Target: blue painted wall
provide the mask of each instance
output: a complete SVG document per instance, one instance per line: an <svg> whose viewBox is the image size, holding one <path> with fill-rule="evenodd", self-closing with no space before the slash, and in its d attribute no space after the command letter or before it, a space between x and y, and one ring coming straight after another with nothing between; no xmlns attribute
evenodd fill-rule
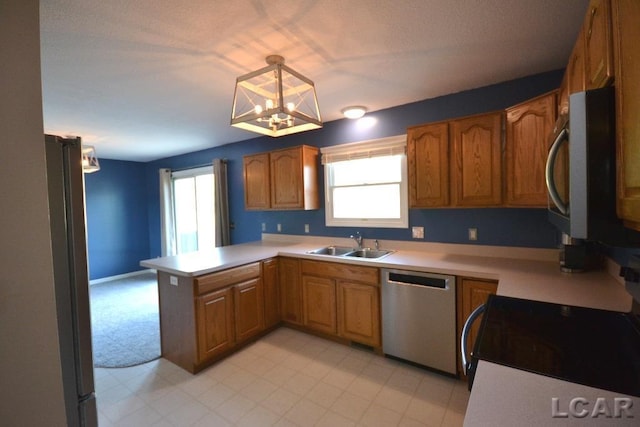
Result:
<svg viewBox="0 0 640 427"><path fill-rule="evenodd" d="M326 123L322 129L278 138L262 137L201 151L146 163L146 174L148 194L148 226L150 257L160 256L160 233L158 181L158 168L181 169L209 163L214 157L228 159L230 203L230 217L235 226L231 233L232 244L261 239L261 224L266 222L267 232L276 233L276 224L282 224L282 234L304 235L304 224L309 224L312 235L345 237L357 230L350 228L324 226L324 209L313 211L297 211L257 212L244 210L242 167L242 155L305 144L320 147L403 134L409 126L503 109L559 87L562 76L562 69L525 78L369 113L367 117L376 121L375 125L366 128L359 126L359 122L345 119ZM478 229L478 244L551 248L558 245L559 233L548 223L545 209L411 209L410 214L410 226L425 226L426 241L452 243L469 243L466 230L471 226ZM411 240L410 229L376 229L358 229L367 238ZM323 195L323 170L320 166L319 181Z"/></svg>
<svg viewBox="0 0 640 427"><path fill-rule="evenodd" d="M148 205L145 170L145 163L100 159L101 171L85 175L85 188L89 263L91 280L140 270L139 260L149 258L149 234L147 210Z"/></svg>

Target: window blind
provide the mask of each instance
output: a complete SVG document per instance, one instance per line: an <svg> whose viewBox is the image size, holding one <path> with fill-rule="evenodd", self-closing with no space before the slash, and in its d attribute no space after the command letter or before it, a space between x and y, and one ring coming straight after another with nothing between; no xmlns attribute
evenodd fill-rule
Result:
<svg viewBox="0 0 640 427"><path fill-rule="evenodd" d="M384 156L397 155L406 153L406 135L397 135L397 136L345 144L334 146L321 148L322 160L322 165L326 164L344 161Z"/></svg>

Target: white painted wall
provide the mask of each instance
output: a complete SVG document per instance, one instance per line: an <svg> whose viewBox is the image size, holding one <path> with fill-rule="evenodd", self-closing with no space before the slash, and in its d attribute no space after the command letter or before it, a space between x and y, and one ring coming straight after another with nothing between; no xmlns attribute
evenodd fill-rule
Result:
<svg viewBox="0 0 640 427"><path fill-rule="evenodd" d="M40 62L39 0L0 0L0 268L0 424L7 426L66 426L54 295L44 151Z"/></svg>

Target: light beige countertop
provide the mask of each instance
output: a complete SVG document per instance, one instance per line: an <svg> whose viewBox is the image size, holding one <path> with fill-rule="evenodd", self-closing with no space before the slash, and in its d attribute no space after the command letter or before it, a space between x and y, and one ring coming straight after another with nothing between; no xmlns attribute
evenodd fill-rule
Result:
<svg viewBox="0 0 640 427"><path fill-rule="evenodd" d="M235 245L182 255L144 260L139 263L143 266L182 276L198 276L277 256L287 256L326 261L447 274L499 281L498 294L508 296L572 305L626 312L631 309L631 298L619 281L606 271L596 271L570 274L560 272L556 250L544 249L516 248L391 241L381 241L381 248L394 250L393 254L377 259L369 259L309 254L306 252L328 245L353 246L353 240L341 238L280 235L265 235L261 241Z"/></svg>
<svg viewBox="0 0 640 427"><path fill-rule="evenodd" d="M379 259L367 259L308 254L307 252L328 245L353 246L353 241L347 238L279 235L264 234L262 241L230 246L204 252L140 261L142 266L184 276L197 276L277 256L289 256L299 258L446 274L483 279L498 280L498 295L571 305L626 312L630 311L632 300L617 275L615 264L610 263L607 270L569 274L559 271L558 250L546 249L516 248L395 241L381 241L381 248L395 250L392 254ZM640 418L640 398L632 397L634 419L624 418L624 411L619 418L600 416L594 418L590 415L579 418L568 410L571 399L582 398L587 404L578 401L575 413L581 416L583 408L592 412L598 398L613 411L616 397L624 399L628 397L487 362L480 360L465 418L465 426L576 425L637 425ZM552 398L557 398L557 419L552 415ZM364 246L374 246L367 238Z"/></svg>

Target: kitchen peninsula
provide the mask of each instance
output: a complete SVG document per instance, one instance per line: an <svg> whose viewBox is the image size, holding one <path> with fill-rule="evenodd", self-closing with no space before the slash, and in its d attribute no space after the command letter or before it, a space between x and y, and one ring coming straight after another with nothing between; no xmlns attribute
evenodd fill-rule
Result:
<svg viewBox="0 0 640 427"><path fill-rule="evenodd" d="M399 268L498 282L498 295L625 312L631 309L631 299L615 276L615 265L610 268L611 274L605 270L574 274L560 273L556 250L388 241L380 242L382 247L395 250L391 255L378 259L348 259L307 253L325 245L351 245L348 239L302 236L265 235L261 241L214 249L210 251L141 261L141 266L158 270L163 357L195 373L242 345L277 327L281 323L305 330L303 319L286 320L283 316L268 324L265 320L271 305L280 306L278 317L293 300L302 297L300 290L284 282L296 279L302 273L295 269L298 262L309 260L374 268ZM481 361L478 367L464 425L487 425L505 415L511 420L534 419L541 423L550 422L551 397L559 397L564 403L577 396L614 398L613 393ZM277 269L273 268L277 260L282 261L279 282ZM208 344L214 347L210 356L202 346ZM640 398L632 397L635 408L640 408ZM300 294L294 297L284 294L292 289ZM177 342L165 342L165 337L180 338ZM204 329L196 325L202 322L210 324ZM501 402L510 402L514 406L507 407ZM513 380L510 386L505 383Z"/></svg>

